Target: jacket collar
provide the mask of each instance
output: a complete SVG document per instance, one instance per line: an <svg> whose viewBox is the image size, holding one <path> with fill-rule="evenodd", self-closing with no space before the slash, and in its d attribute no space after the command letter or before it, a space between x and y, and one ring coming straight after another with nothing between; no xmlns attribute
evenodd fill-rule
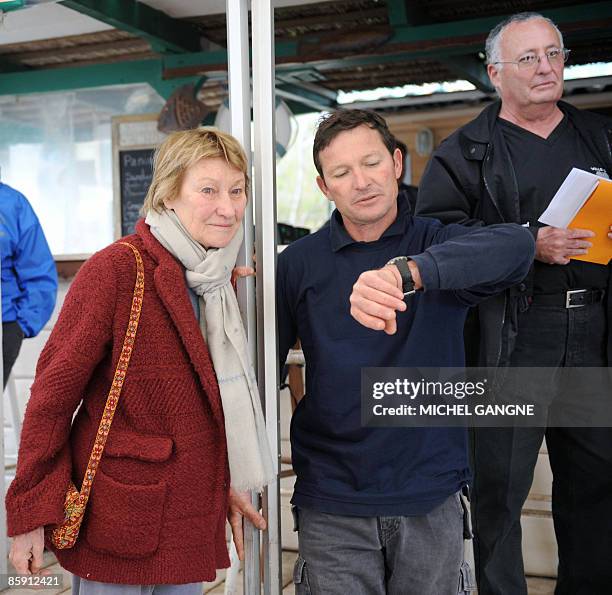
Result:
<svg viewBox="0 0 612 595"><path fill-rule="evenodd" d="M467 141L478 143L488 143L493 133L501 107L501 101L497 100L488 106L473 120L468 123L461 129L461 133Z"/></svg>
<svg viewBox="0 0 612 595"><path fill-rule="evenodd" d="M461 130L462 136L468 141L476 143L489 143L493 135L493 131L496 125L501 107L501 101L498 99L488 106L473 120L465 125ZM605 129L608 137L608 145L607 149L608 153L612 150L612 121L592 113L577 109L576 107L564 101L560 100L557 105L572 121L580 120L581 125L589 128L589 134L596 133L601 129Z"/></svg>
<svg viewBox="0 0 612 595"><path fill-rule="evenodd" d="M567 115L570 120L576 124L576 130L586 144L594 154L599 155L601 159L605 161L608 172L612 177L612 120L609 119L592 112L580 110L568 103L560 101L559 104L560 109Z"/></svg>
<svg viewBox="0 0 612 595"><path fill-rule="evenodd" d="M193 307L189 297L182 266L178 262L158 241L152 234L148 225L141 218L136 225L136 233L142 240L146 251L156 264L154 272L154 280L156 291L168 312L174 324L198 376L210 403L216 421L223 425L223 414L219 391L210 354L193 311Z"/></svg>

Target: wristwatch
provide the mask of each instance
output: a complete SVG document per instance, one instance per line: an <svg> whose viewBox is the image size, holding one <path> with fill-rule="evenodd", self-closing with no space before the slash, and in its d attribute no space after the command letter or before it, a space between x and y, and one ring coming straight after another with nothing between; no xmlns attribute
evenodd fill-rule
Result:
<svg viewBox="0 0 612 595"><path fill-rule="evenodd" d="M408 260L407 256L399 256L390 260L387 264L390 265L394 265L398 268L402 281L402 290L405 296L416 294L415 284L409 268L407 264Z"/></svg>

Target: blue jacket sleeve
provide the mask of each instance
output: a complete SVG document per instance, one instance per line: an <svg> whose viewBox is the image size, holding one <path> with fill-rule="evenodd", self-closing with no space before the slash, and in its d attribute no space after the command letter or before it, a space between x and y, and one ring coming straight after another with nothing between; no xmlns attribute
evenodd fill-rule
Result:
<svg viewBox="0 0 612 595"><path fill-rule="evenodd" d="M462 225L452 224L445 226L440 226L433 232L429 246L423 253L409 256L418 266L425 291L436 290L449 290L454 291L458 299L466 305L474 305L486 298L496 294L524 279L528 272L534 256L535 244L532 234L526 229L516 224L503 224L484 227L469 227Z"/></svg>
<svg viewBox="0 0 612 595"><path fill-rule="evenodd" d="M58 283L56 267L44 234L36 216L31 209L29 214L35 220L22 230L16 249L14 264L17 282L21 290L20 296L16 303L17 309L17 321L21 327L26 337L33 337L37 335L51 316L55 305Z"/></svg>

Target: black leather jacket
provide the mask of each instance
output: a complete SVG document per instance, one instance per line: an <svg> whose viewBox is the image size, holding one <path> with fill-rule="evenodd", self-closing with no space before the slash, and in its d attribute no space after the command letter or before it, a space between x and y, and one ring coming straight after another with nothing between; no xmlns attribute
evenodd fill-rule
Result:
<svg viewBox="0 0 612 595"><path fill-rule="evenodd" d="M497 101L483 110L479 116L453 133L434 153L424 173L419 189L416 210L417 215L436 217L444 223L456 222L471 225L484 225L509 222L520 223L518 187L513 166L500 128L497 124L501 103ZM501 294L485 301L478 308L478 317L468 320L468 363L474 365L503 366L509 363L517 331L517 316L519 309L527 307L527 301L532 289L532 270L523 282ZM560 101L558 105L573 123L584 142L594 154L598 156L612 177L612 121L597 114L579 110L567 103ZM612 366L612 275L609 275L607 298L608 328L608 364ZM476 333L480 339L477 351L473 341ZM531 228L532 233L537 234L537 228Z"/></svg>

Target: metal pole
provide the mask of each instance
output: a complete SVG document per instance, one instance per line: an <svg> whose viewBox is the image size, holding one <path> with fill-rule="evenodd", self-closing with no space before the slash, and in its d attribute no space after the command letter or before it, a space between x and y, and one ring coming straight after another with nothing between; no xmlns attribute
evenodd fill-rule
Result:
<svg viewBox="0 0 612 595"><path fill-rule="evenodd" d="M249 164L248 172L252 173L251 162L251 102L248 23L248 0L226 0L229 101L231 124L231 132L241 143L245 151ZM244 538L245 554L243 578L245 595L256 595L260 593L260 551L259 532L251 523L244 520ZM253 277L247 277L238 285L238 300L247 334L252 363L256 366L257 358L255 286ZM251 199L244 214L244 242L238 257L237 264L245 266L253 266L254 233L253 222L253 200ZM252 492L252 503L259 508L259 495Z"/></svg>
<svg viewBox="0 0 612 595"><path fill-rule="evenodd" d="M257 275L258 369L258 379L261 393L264 398L267 431L272 451L278 455L275 459L276 480L267 486L264 496L264 511L267 517L268 528L263 537L264 595L276 595L280 593L282 580L281 571L280 529L279 448L278 365L277 349L275 293L276 243L275 129L274 120L275 103L274 88L274 14L271 0L252 0L252 9L254 150L256 217Z"/></svg>
<svg viewBox="0 0 612 595"><path fill-rule="evenodd" d="M7 571L8 540L7 536L6 511L4 503L6 494L5 477L6 469L5 462L4 436L0 443L1 478L0 481L0 490L2 490L3 502L2 510L0 512L0 574L6 575ZM0 427L4 433L4 395L0 396ZM0 354L2 354L2 349L3 331L0 324ZM3 378L3 362L0 356L0 378ZM0 304L1 302L1 288L0 286Z"/></svg>
<svg viewBox="0 0 612 595"><path fill-rule="evenodd" d="M231 134L239 140L245 151L249 164L249 173L251 173L251 105L248 22L248 0L226 0L228 61L229 104L231 124ZM251 350L251 357L256 358L256 346L255 295L253 278L249 277L245 283L241 283L238 292L239 302ZM238 258L238 265L253 266L252 253L254 246L253 213L253 203L251 199L244 214L244 243Z"/></svg>

